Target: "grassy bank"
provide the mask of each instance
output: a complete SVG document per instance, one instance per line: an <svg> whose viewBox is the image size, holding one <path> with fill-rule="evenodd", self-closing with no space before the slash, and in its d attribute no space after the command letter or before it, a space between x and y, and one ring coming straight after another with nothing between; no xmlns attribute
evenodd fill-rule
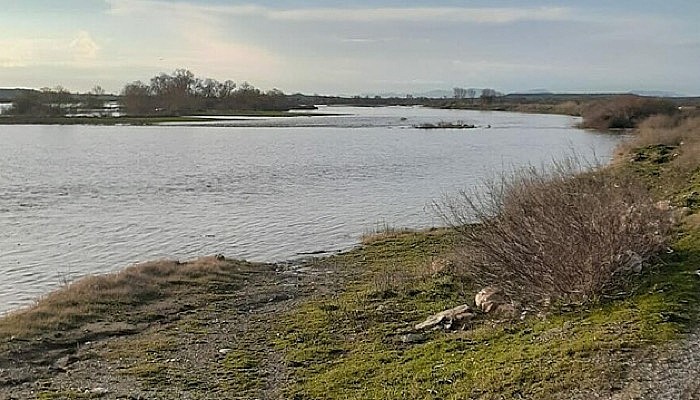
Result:
<svg viewBox="0 0 700 400"><path fill-rule="evenodd" d="M680 233L672 254L665 256L663 266L646 276L644 285L631 297L591 307L562 308L556 315L522 321L477 320L466 331L414 333L412 326L432 313L459 304L471 297L475 288L434 265L454 246L454 232L440 231L385 235L347 254L312 261L299 268L282 271L271 266L207 259L187 264L155 263L133 268L114 276L89 278L45 298L36 307L0 320L0 369L37 368L29 375L19 376L0 385L0 394L37 392L40 398L95 398L84 390L107 386L112 395L159 393L166 398L177 398L185 393L194 398L295 398L299 399L434 398L560 398L566 393L616 390L629 372L629 360L639 352L678 338L695 324L699 289L694 273L700 260L700 231Z"/></svg>
<svg viewBox="0 0 700 400"><path fill-rule="evenodd" d="M534 311L520 319L479 314L462 329L417 331L413 327L431 314L465 303L473 305L474 295L480 288L452 261L466 242L462 232L446 228L420 232L388 231L364 237L361 246L344 254L308 260L300 264L253 264L214 257L186 263L157 262L131 267L115 275L86 278L45 297L33 307L0 319L0 397L34 398L144 398L445 399L591 398L599 395L635 398L626 383L639 364L664 355L668 346L696 328L700 298L700 212L700 166L697 121L691 117L670 116L644 122L636 139L622 147L616 161L604 171L614 177L639 180L670 213L676 222L668 240L668 249L651 258L642 273L631 275L622 292L604 297L574 302L558 301L541 314ZM597 240L582 243L594 252Z"/></svg>
<svg viewBox="0 0 700 400"><path fill-rule="evenodd" d="M163 123L179 123L201 122L212 121L208 118L184 117L63 117L59 116L55 117L10 116L0 116L0 125L102 125L106 126L117 125L155 125Z"/></svg>
<svg viewBox="0 0 700 400"><path fill-rule="evenodd" d="M698 283L693 275L700 259L700 231L684 234L674 245L675 253L663 260L664 265L646 277L646 282L631 297L590 307L571 307L545 319L531 318L524 321L476 321L468 330L456 332L435 331L413 337L412 326L427 315L465 302L476 289L446 273L434 275L429 273L430 262L425 257L440 248L435 242L449 243L449 235L440 237L406 234L378 241L345 257L363 259L367 264L367 272L363 279L350 285L344 292L311 300L284 318L276 330L276 341L279 351L283 352L294 377L285 394L291 398L315 399L412 398L561 398L567 392L609 391L618 386L629 371L625 362L637 351L675 339L690 328L697 317Z"/></svg>

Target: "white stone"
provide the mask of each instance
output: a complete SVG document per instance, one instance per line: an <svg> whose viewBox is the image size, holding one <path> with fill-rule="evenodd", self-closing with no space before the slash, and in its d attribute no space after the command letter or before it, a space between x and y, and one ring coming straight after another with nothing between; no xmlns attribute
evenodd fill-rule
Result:
<svg viewBox="0 0 700 400"><path fill-rule="evenodd" d="M433 315L429 317L422 323L415 325L415 330L423 330L437 327L441 325L446 329L451 329L454 325L456 323L469 321L475 317L475 315L472 311L471 307L465 304Z"/></svg>

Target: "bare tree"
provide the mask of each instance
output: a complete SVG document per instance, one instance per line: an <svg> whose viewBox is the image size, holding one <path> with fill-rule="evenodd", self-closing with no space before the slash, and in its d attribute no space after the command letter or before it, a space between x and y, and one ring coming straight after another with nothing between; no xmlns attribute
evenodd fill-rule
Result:
<svg viewBox="0 0 700 400"><path fill-rule="evenodd" d="M467 95L467 89L456 87L453 90L453 97L456 99L464 99Z"/></svg>
<svg viewBox="0 0 700 400"><path fill-rule="evenodd" d="M122 103L125 110L128 114L137 115L146 115L151 114L155 111L153 99L149 86L139 81L126 85L122 92Z"/></svg>
<svg viewBox="0 0 700 400"><path fill-rule="evenodd" d="M472 104L473 104L477 94L477 90L473 88L470 88L466 90L466 97L470 99Z"/></svg>
<svg viewBox="0 0 700 400"><path fill-rule="evenodd" d="M486 88L482 90L480 98L481 100L482 105L489 105L493 103L497 97L499 97L501 94L495 90L490 88Z"/></svg>
<svg viewBox="0 0 700 400"><path fill-rule="evenodd" d="M105 94L105 90L99 85L95 85L88 93L89 94L97 96L101 96Z"/></svg>

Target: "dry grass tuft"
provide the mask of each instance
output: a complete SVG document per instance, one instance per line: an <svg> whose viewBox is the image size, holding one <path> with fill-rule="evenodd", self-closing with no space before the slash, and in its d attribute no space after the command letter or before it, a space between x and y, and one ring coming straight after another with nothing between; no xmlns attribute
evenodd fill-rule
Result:
<svg viewBox="0 0 700 400"><path fill-rule="evenodd" d="M670 115L657 115L650 117L644 121L631 139L624 142L618 147L618 154L623 155L632 153L637 149L661 145L670 147L674 149L670 165L680 172L690 172L700 167L700 115L684 114Z"/></svg>
<svg viewBox="0 0 700 400"><path fill-rule="evenodd" d="M399 238L404 235L413 231L407 228L396 228L392 226L385 222L381 222L377 223L372 231L366 232L361 236L360 240L362 245L369 245L376 242L391 239L395 239Z"/></svg>
<svg viewBox="0 0 700 400"><path fill-rule="evenodd" d="M214 280L228 274L225 267L230 264L226 261L212 257L204 257L188 263L166 260L155 261L131 266L119 272L98 276L89 276L72 283L61 289L51 293L41 299L32 307L9 314L0 320L0 336L17 336L24 337L50 330L67 330L89 321L102 318L110 318L135 307L158 300L179 285L205 280Z"/></svg>

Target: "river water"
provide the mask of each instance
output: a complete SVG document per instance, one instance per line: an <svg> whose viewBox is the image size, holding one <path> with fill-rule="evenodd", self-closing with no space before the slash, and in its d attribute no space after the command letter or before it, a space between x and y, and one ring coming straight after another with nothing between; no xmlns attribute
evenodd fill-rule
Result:
<svg viewBox="0 0 700 400"><path fill-rule="evenodd" d="M362 234L381 226L421 228L443 224L428 205L435 199L478 184L484 178L519 165L548 163L573 152L606 160L617 141L615 137L575 129L576 118L562 116L399 107L375 108L332 107L320 111L344 115L268 119L256 118L207 124L145 127L119 126L0 126L0 313L26 305L65 282L89 274L112 272L136 262L165 257L183 260L216 253L254 261L277 261L293 258L304 252L345 250L356 244ZM465 130L419 130L414 125L441 121L473 123L479 127Z"/></svg>

